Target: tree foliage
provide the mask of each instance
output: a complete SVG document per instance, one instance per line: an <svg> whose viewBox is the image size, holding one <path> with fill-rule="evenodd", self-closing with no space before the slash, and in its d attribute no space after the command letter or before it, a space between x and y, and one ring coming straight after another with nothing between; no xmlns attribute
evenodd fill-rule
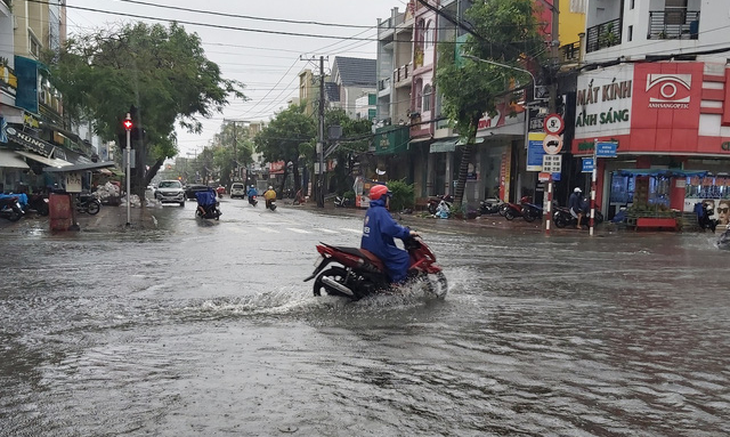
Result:
<svg viewBox="0 0 730 437"><path fill-rule="evenodd" d="M294 176L295 192L301 190L299 162L301 156L307 156L302 153L312 153L314 140L316 136L316 126L315 121L304 113L305 105L293 105L279 112L276 116L254 139L255 149L262 154L263 161L272 162L283 161L287 163L292 163L292 169ZM289 169L286 165L283 181L285 181ZM282 186L280 191L284 191Z"/></svg>
<svg viewBox="0 0 730 437"><path fill-rule="evenodd" d="M337 139L332 138L328 138L328 146L337 142L338 146L330 157L335 159L338 163L333 173L330 178L330 187L340 195L352 189L354 180L351 175L351 164L354 160L354 156L368 150L372 137L371 133L372 125L371 121L367 119L354 119L350 118L345 110L340 108L335 108L327 111L325 115L325 126L329 127L334 126L340 126L342 131L341 137Z"/></svg>
<svg viewBox="0 0 730 437"><path fill-rule="evenodd" d="M189 34L175 22L168 27L138 23L126 25L118 29L106 29L69 39L59 56L49 61L54 85L63 93L65 114L71 121L90 120L97 135L107 141L116 140L121 132L121 121L132 107L135 125L144 127L145 137L138 136L134 144L137 154L138 171L133 180L134 185L143 189L152 178L164 160L177 154L175 131L176 123L191 132L200 133L203 127L198 117L209 117L226 105L230 96L244 98L242 84L222 78L219 66L207 59L202 48L200 38L195 34ZM149 172L144 172L146 162L154 162Z"/></svg>
<svg viewBox="0 0 730 437"><path fill-rule="evenodd" d="M497 103L507 95L516 83L530 83L530 75L516 70L529 68L532 61L540 56L544 48L544 41L539 36L533 0L483 0L475 2L466 12L466 16L476 35L469 35L463 45L442 44L436 81L439 91L443 97L443 112L453 123L456 130L466 141L460 165L459 176L455 193L455 202L458 206L462 201L468 167L475 141L479 120L486 113L495 114ZM465 55L492 61L511 66L515 69L495 65L464 57Z"/></svg>

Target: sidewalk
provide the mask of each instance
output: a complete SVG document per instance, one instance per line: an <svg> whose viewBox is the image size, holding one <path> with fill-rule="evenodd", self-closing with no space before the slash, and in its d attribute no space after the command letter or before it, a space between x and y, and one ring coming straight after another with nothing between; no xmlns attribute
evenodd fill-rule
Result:
<svg viewBox="0 0 730 437"><path fill-rule="evenodd" d="M75 218L78 225L78 230L70 230L64 232L83 232L87 231L104 232L125 229L127 221L126 206L111 206L103 205L97 215L92 216L87 214L77 213ZM16 222L0 219L0 235L7 234L20 234L36 232L51 232L49 216L43 217L34 213L30 213ZM149 208L130 208L131 229L151 229L156 227Z"/></svg>
<svg viewBox="0 0 730 437"><path fill-rule="evenodd" d="M519 216L511 221L506 219L498 214L483 215L471 220L458 219L452 218L446 219L434 218L425 211L415 211L411 214L404 214L392 213L393 217L404 224L416 228L423 226L436 225L440 227L447 227L457 230L497 229L514 231L526 233L545 234L544 222L539 220L529 223ZM354 207L348 208L335 207L332 202L326 202L324 208L317 207L316 203L311 201L301 205L292 205L288 203L284 203L287 207L308 209L314 212L335 215L344 215L363 218L367 209ZM582 234L589 236L588 227L581 230L573 228L566 228L560 229L555 227L554 223L551 223L550 235L577 235ZM594 228L594 235L609 235L623 230L612 223L604 222Z"/></svg>

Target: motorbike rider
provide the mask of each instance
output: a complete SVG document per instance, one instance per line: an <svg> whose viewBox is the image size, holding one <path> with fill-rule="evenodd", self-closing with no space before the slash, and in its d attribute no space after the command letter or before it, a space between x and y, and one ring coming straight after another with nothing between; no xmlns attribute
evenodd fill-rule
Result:
<svg viewBox="0 0 730 437"><path fill-rule="evenodd" d="M383 263L392 283L403 283L407 277L407 272L410 265L410 258L408 252L397 247L393 238L405 239L412 235L417 237L418 233L400 225L392 218L388 210L391 193L385 185L376 185L369 191L370 206L366 213L361 242L361 248L375 254Z"/></svg>
<svg viewBox="0 0 730 437"><path fill-rule="evenodd" d="M577 219L576 229L581 229L581 225L584 211L584 203L581 195L582 191L579 187L575 187L573 193L570 195L568 205L570 212L573 217Z"/></svg>
<svg viewBox="0 0 730 437"><path fill-rule="evenodd" d="M266 208L270 208L271 202L275 201L277 196L276 192L273 188L272 186L268 186L268 188L264 193L263 195L266 202Z"/></svg>
<svg viewBox="0 0 730 437"><path fill-rule="evenodd" d="M254 186L255 185L250 185L247 191L247 196L250 203L253 199L253 198L258 196L258 192Z"/></svg>

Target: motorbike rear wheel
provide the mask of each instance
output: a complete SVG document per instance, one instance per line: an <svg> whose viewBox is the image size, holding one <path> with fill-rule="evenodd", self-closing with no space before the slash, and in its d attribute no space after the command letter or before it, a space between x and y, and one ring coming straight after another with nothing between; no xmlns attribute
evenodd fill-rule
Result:
<svg viewBox="0 0 730 437"><path fill-rule="evenodd" d="M537 212L531 209L525 209L523 212L523 217L525 221L530 222L534 222L538 217L538 216Z"/></svg>
<svg viewBox="0 0 730 437"><path fill-rule="evenodd" d="M327 295L351 297L325 284L322 280L323 277L327 277L339 283L343 284L347 274L346 269L339 267L330 267L322 272L315 280L313 287L313 292L314 296L318 296Z"/></svg>
<svg viewBox="0 0 730 437"><path fill-rule="evenodd" d="M554 217L555 226L559 228L564 228L568 225L569 221L567 219L564 214L560 213Z"/></svg>
<svg viewBox="0 0 730 437"><path fill-rule="evenodd" d="M97 201L89 201L86 206L86 212L91 215L96 215L100 210L100 203Z"/></svg>
<svg viewBox="0 0 730 437"><path fill-rule="evenodd" d="M515 212L510 208L507 208L507 209L504 214L504 217L508 220L513 220L516 216Z"/></svg>

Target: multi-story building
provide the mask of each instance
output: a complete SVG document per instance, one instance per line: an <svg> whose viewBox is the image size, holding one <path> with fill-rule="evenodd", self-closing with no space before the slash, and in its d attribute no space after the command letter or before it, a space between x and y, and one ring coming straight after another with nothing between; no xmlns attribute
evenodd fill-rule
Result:
<svg viewBox="0 0 730 437"><path fill-rule="evenodd" d="M379 65L378 120L383 126L375 137L375 153L381 153L392 177L405 178L414 183L417 197L453 193L461 156L459 133L453 130L441 112L442 97L435 79L438 57L437 45L466 41L468 33L464 27L456 25L453 21L464 20L465 12L471 5L470 0L429 0L428 7L419 1L409 2L405 13L392 10L390 20L379 20L379 38L378 61ZM475 202L485 197L498 196L505 199L518 197L525 189L534 191L538 183L535 170L528 171L525 144L526 119L523 106L511 104L508 99L497 107L497 114L486 114L480 123L477 144L469 166L464 196L466 202ZM560 0L559 31L567 43L560 50L569 58L574 58L579 52L579 33L585 29L584 1ZM547 43L551 43L551 27L554 10L552 0L536 0L541 20L547 22L542 27ZM399 44L412 40L412 58L397 58ZM402 122L410 127L410 142L404 143L400 137L397 125ZM396 112L394 103L406 100L411 104L403 119L403 112ZM410 96L396 95L399 82ZM384 74L390 67L393 71L392 78ZM406 38L406 32L411 32L410 38Z"/></svg>
<svg viewBox="0 0 730 437"><path fill-rule="evenodd" d="M730 72L727 59L727 39L723 30L730 26L727 3L695 0L589 0L585 38L585 65L578 79L576 99L575 133L571 151L577 157L588 157L594 153L594 141L618 143L617 157L597 159L598 199L609 216L621 207L642 205L645 209L691 211L696 203L705 200L718 203L724 199L730 206Z"/></svg>

